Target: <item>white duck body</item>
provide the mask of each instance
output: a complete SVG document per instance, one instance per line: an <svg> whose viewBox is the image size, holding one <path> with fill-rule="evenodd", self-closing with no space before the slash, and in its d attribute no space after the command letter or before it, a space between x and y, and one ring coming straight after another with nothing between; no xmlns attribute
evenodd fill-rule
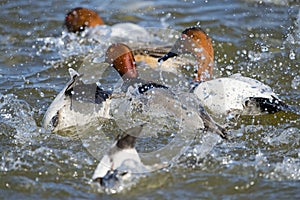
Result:
<svg viewBox="0 0 300 200"><path fill-rule="evenodd" d="M98 178L103 178L110 171L112 171L118 169L128 161L136 162L136 166L131 166L132 168L140 166L141 168L145 167L142 163L140 158L135 148L135 141L136 139L135 134L129 134L129 133L124 136L119 136L117 137L121 137L115 141L112 145L108 151L103 157L100 162L97 166L92 177L93 180L96 180ZM141 131L142 126L139 126L132 128L132 130L136 130ZM138 170L140 169L135 169Z"/></svg>
<svg viewBox="0 0 300 200"><path fill-rule="evenodd" d="M135 183L139 176L151 171L160 169L167 166L166 164L144 165L135 147L136 140L143 128L143 125L140 125L133 128L126 130L124 134L123 133L119 134L116 140L109 149L107 153L103 157L100 162L97 166L92 177L92 180L100 185L105 192L110 193L116 193L121 191L126 188L130 188Z"/></svg>
<svg viewBox="0 0 300 200"><path fill-rule="evenodd" d="M237 115L260 115L264 113L273 113L278 111L287 107L278 97L272 90L270 87L252 78L244 77L239 74L235 74L229 77L219 78L200 83L193 91L197 96L204 107L205 107L215 115L220 116L225 116L223 115L234 117Z"/></svg>
<svg viewBox="0 0 300 200"><path fill-rule="evenodd" d="M110 104L110 98L104 98L102 102L95 103L95 98L96 89L94 88L89 91L85 91L85 96L92 95L88 92L93 92L91 99L82 99L74 98L74 93L73 89L76 82L78 83L80 76L76 71L70 68L69 71L71 79L53 101L47 110L44 116L43 121L43 126L44 128L53 132L75 126L82 126L91 122L94 122L100 119L106 119L110 118L109 112Z"/></svg>
<svg viewBox="0 0 300 200"><path fill-rule="evenodd" d="M144 42L148 42L152 40L153 40L153 36L143 27L133 23L119 23L111 26L107 25L103 25L94 27L87 28L84 33L88 38L93 39L101 43L102 44L104 40L106 45L108 43L124 42L126 41L130 43L139 42L143 41Z"/></svg>

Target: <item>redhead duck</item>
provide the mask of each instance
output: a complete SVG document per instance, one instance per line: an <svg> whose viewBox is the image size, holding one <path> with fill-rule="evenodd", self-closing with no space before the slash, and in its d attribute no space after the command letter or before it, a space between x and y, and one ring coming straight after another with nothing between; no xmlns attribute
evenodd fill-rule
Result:
<svg viewBox="0 0 300 200"><path fill-rule="evenodd" d="M203 30L198 27L192 27L183 31L181 36L175 43L170 52L159 58L158 62L162 62L180 54L191 54L197 58L198 62L197 71L197 75L194 80L192 89L192 93L196 94L202 104L216 116L227 116L236 117L240 115L258 115L266 113L274 113L283 110L289 110L289 106L279 99L279 97L274 93L270 87L252 78L244 77L239 74L235 74L231 76L227 77L212 79L214 62L213 63L214 53L211 40Z"/></svg>

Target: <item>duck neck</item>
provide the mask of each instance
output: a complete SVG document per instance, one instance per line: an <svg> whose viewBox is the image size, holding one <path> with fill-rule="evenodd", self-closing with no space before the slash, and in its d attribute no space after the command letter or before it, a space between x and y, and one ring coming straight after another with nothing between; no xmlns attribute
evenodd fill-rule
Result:
<svg viewBox="0 0 300 200"><path fill-rule="evenodd" d="M197 74L195 78L194 77L194 81L207 81L212 79L214 63L213 59L213 55L210 55L206 52L197 52L194 54L197 60Z"/></svg>

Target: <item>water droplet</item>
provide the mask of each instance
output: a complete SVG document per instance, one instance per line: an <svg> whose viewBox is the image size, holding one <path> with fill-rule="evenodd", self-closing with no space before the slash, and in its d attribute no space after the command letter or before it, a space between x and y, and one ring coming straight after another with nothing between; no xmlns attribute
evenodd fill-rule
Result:
<svg viewBox="0 0 300 200"><path fill-rule="evenodd" d="M294 51L292 50L290 50L289 57L291 60L295 60L296 55Z"/></svg>
<svg viewBox="0 0 300 200"><path fill-rule="evenodd" d="M292 81L291 86L293 89L297 89L300 88L300 76L295 76L293 80Z"/></svg>

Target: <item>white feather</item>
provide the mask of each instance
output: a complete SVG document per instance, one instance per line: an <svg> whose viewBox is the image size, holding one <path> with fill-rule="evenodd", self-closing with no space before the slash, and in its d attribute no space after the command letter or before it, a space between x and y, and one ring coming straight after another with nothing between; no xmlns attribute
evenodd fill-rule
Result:
<svg viewBox="0 0 300 200"><path fill-rule="evenodd" d="M243 114L244 110L245 102L247 100L251 97L260 97L264 98L273 99L273 97L278 98L276 94L272 90L270 87L254 79L244 77L239 74L235 74L229 77L219 78L201 83L195 88L194 92L197 96L202 104L212 112L216 115L227 115L232 113L237 114Z"/></svg>

